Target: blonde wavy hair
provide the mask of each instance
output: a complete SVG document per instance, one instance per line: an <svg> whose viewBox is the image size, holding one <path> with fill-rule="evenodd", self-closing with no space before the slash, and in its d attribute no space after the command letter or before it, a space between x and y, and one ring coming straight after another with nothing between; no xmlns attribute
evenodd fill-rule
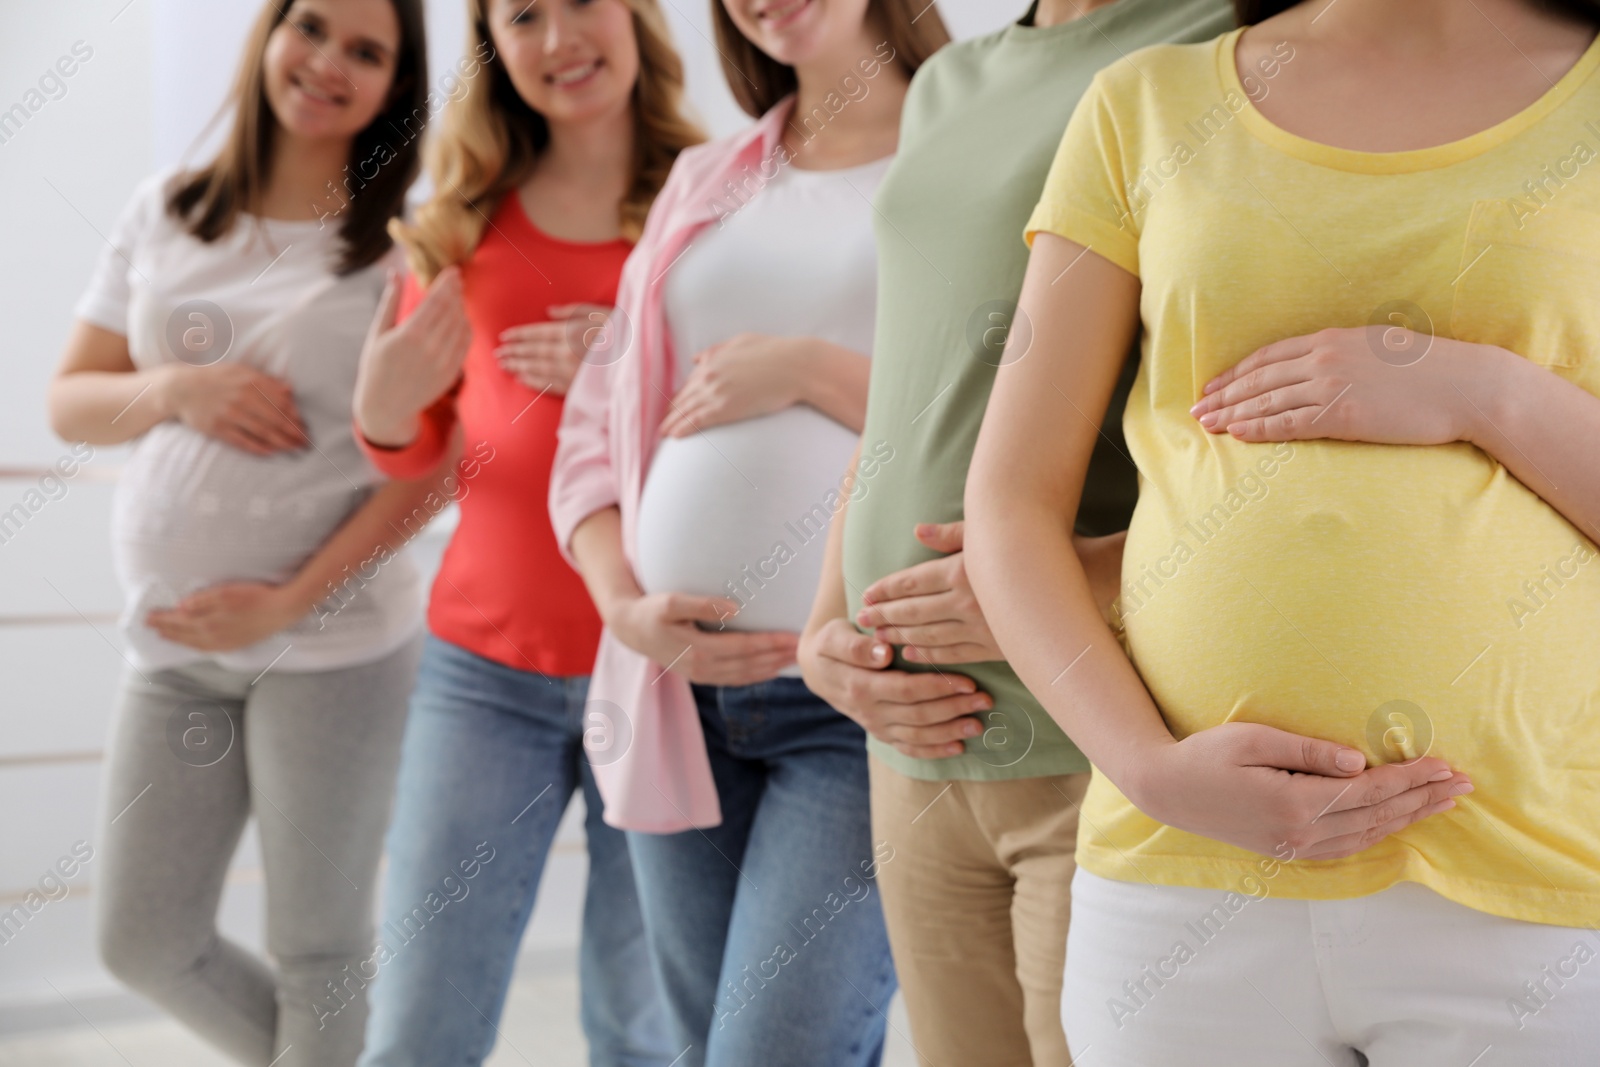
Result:
<svg viewBox="0 0 1600 1067"><path fill-rule="evenodd" d="M528 179L550 138L546 119L521 99L493 45L487 18L488 0L468 0L467 55L486 58L462 76L464 91L449 102L424 154L434 190L409 224L394 219L388 232L405 248L410 270L426 285L444 268L470 258L501 199ZM657 0L622 0L631 11L641 64L632 99L635 125L632 180L618 207L621 236L635 242L642 232L645 218L680 151L707 139L701 129L684 114L684 71Z"/></svg>

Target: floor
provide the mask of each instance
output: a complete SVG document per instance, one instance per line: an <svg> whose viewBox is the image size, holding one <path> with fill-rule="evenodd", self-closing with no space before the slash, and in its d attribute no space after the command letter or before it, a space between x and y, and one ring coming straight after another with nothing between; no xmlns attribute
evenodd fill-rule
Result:
<svg viewBox="0 0 1600 1067"><path fill-rule="evenodd" d="M153 1015L136 1020L0 1037L0 1067L229 1067L229 1062L168 1020ZM577 1020L577 989L575 973L570 958L525 962L513 984L501 1024L501 1038L486 1063L487 1067L586 1067L585 1048ZM902 1001L897 997L890 1013L890 1027L883 1067L915 1067Z"/></svg>

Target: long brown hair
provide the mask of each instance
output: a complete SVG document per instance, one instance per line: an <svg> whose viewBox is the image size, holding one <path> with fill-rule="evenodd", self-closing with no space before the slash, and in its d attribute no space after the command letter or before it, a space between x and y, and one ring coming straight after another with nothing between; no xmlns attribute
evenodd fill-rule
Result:
<svg viewBox="0 0 1600 1067"><path fill-rule="evenodd" d="M463 75L464 92L449 103L427 151L427 168L435 186L431 198L418 209L413 223L391 222L391 233L405 247L411 271L425 284L445 267L470 258L499 202L529 178L550 139L548 121L521 98L493 47L487 17L488 0L467 0L468 26L466 41L469 56L485 58ZM621 236L635 241L643 231L644 220L680 151L705 139L704 133L684 113L684 65L672 45L670 33L656 0L624 0L631 13L641 62L632 100L635 127L632 182L618 205Z"/></svg>
<svg viewBox="0 0 1600 1067"><path fill-rule="evenodd" d="M725 78L737 103L750 116L759 117L799 86L794 69L772 58L742 35L721 0L711 0L715 37ZM934 4L908 0L870 0L866 16L868 23L877 22L893 52L894 60L908 77L937 50L952 39Z"/></svg>
<svg viewBox="0 0 1600 1067"><path fill-rule="evenodd" d="M1302 0L1232 0L1239 26L1251 25L1281 13L1297 5ZM1600 22L1600 0L1542 0L1541 5L1553 10L1563 12L1590 21Z"/></svg>
<svg viewBox="0 0 1600 1067"><path fill-rule="evenodd" d="M256 206L270 172L278 125L266 97L264 82L264 56L270 36L285 19L293 1L267 0L244 45L243 59L224 110L233 108L232 128L220 152L209 164L184 175L167 200L168 212L186 223L189 233L203 242L213 242L230 231L242 213ZM417 140L401 137L397 148L389 136L403 119L427 115L426 35L421 0L391 0L402 32L389 100L384 110L352 140L347 172L379 160L372 178L360 177L360 195L352 198L338 230L344 246L337 269L340 274L356 271L380 259L393 245L386 226L402 209L406 192L420 168Z"/></svg>

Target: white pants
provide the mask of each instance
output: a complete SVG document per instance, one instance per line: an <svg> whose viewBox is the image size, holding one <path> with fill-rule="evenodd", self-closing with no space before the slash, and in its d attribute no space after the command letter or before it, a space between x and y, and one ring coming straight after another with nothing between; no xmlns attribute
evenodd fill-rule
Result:
<svg viewBox="0 0 1600 1067"><path fill-rule="evenodd" d="M1521 922L1468 909L1411 882L1369 896L1338 901L1305 901L1107 880L1078 868L1072 884L1072 911L1063 997L1063 1021L1076 1067L1452 1067L1572 1067L1600 1063L1600 937L1592 930Z"/></svg>

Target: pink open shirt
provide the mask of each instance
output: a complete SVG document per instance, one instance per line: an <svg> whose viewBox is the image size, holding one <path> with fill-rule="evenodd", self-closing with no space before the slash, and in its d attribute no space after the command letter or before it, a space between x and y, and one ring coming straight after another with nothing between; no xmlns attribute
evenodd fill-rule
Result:
<svg viewBox="0 0 1600 1067"><path fill-rule="evenodd" d="M751 127L735 135L682 151L650 212L643 233L626 262L619 285L613 337L628 339L619 358L607 363L594 352L575 378L566 398L548 499L557 542L569 561L572 532L588 516L609 506L619 506L624 553L631 566L636 558L636 520L644 481L675 381L674 355L665 317L663 291L666 274L700 231L734 207L772 176L783 128L793 103L793 96L784 98ZM619 721L602 725L590 754L608 825L630 830L665 833L719 825L722 815L690 682L624 645L607 629L603 631L588 693L591 710Z"/></svg>

